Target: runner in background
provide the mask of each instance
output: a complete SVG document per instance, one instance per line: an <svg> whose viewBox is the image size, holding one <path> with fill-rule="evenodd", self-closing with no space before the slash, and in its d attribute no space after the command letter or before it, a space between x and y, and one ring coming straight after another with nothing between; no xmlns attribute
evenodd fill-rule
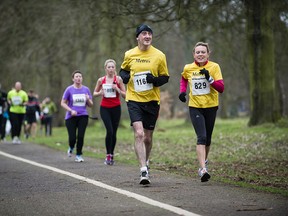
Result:
<svg viewBox="0 0 288 216"><path fill-rule="evenodd" d="M8 107L7 100L7 93L3 91L2 92L1 86L1 82L0 85L0 130L1 142L5 142L6 140L5 135L6 137L6 125L7 117L4 115L7 113L6 111Z"/></svg>
<svg viewBox="0 0 288 216"><path fill-rule="evenodd" d="M98 79L94 91L93 96L102 96L100 108L100 112L101 118L105 126L106 130L105 144L106 150L106 158L104 163L107 165L114 165L114 150L116 145L117 137L117 130L119 125L121 114L121 107L120 94L124 99L126 94L125 86L121 77L116 75L116 63L113 59L109 59L105 61L104 67L106 75Z"/></svg>
<svg viewBox="0 0 288 216"><path fill-rule="evenodd" d="M186 90L189 81L190 90L189 97L189 104L188 102L190 117L197 136L197 143L196 150L200 168L199 167L198 174L201 178L201 182L205 182L210 179L210 175L208 172L208 156L210 149L212 135L219 103L218 99L218 95L224 91L224 83L221 72L220 66L216 62L209 61L210 51L208 44L199 41L195 46L193 50L194 62L185 66L181 75L179 99L185 103L186 101Z"/></svg>
<svg viewBox="0 0 288 216"><path fill-rule="evenodd" d="M135 47L125 52L124 60L121 66L120 75L127 86L126 98L129 115L134 130L135 144L135 150L140 166L140 184L147 185L145 184L150 184L149 173L149 157L151 152L153 140L153 134L158 117L160 106L160 86L161 86L168 82L169 78L166 57L164 53L152 46L153 31L147 24L140 24L136 30L136 38L138 45Z"/></svg>
<svg viewBox="0 0 288 216"><path fill-rule="evenodd" d="M26 107L25 109L26 104L28 101L28 97L27 93L23 90L22 91L22 86L21 82L16 82L15 85L14 89L10 90L8 93L7 99L10 107L9 113L9 117L11 124L11 130L12 142L15 144L21 144L20 136L25 113L26 113Z"/></svg>
<svg viewBox="0 0 288 216"><path fill-rule="evenodd" d="M47 97L42 101L41 106L41 124L44 126L45 130L45 135L48 136L52 136L52 132L53 120L54 115L58 110L55 103L49 98L51 97Z"/></svg>
<svg viewBox="0 0 288 216"><path fill-rule="evenodd" d="M24 128L26 140L30 135L33 139L36 137L37 131L37 125L36 112L40 115L40 104L37 96L34 92L34 90L29 90L28 95L28 101L26 105L26 111L24 119Z"/></svg>
<svg viewBox="0 0 288 216"><path fill-rule="evenodd" d="M76 144L76 153L75 162L83 162L84 160L82 156L82 151L84 143L84 139L86 128L88 124L88 116L87 107L92 107L93 105L92 96L90 91L88 87L82 85L83 78L82 75L82 71L77 70L72 73L72 78L73 84L67 87L64 92L61 102L61 106L66 110L65 121L66 127L68 132L68 136L69 146L67 153L69 157L71 157Z"/></svg>

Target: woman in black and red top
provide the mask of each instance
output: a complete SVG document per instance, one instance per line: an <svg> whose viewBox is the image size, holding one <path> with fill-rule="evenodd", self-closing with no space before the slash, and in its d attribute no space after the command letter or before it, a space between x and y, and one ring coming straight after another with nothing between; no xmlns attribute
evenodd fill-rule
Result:
<svg viewBox="0 0 288 216"><path fill-rule="evenodd" d="M125 86L121 77L116 75L116 63L113 59L109 59L105 61L104 68L106 72L106 75L98 79L93 95L94 96L102 96L100 108L100 114L106 129L106 139L105 137L106 153L107 155L104 163L108 165L113 165L114 161L113 159L114 151L116 143L116 139L117 130L119 125L121 114L121 106L120 95L125 99L126 93Z"/></svg>

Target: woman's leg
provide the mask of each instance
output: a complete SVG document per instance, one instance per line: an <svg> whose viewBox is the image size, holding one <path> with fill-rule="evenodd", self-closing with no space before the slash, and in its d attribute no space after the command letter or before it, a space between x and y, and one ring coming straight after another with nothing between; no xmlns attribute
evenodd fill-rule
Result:
<svg viewBox="0 0 288 216"><path fill-rule="evenodd" d="M114 150L116 145L117 139L117 131L119 126L121 115L121 106L118 106L116 107L111 110L112 122L112 141L111 150L111 154L114 155Z"/></svg>
<svg viewBox="0 0 288 216"><path fill-rule="evenodd" d="M195 132L197 136L197 144L196 148L197 156L199 162L200 168L205 168L205 164L206 148L205 150L206 142L206 132L205 119L200 109L189 107L191 121L193 125Z"/></svg>
<svg viewBox="0 0 288 216"><path fill-rule="evenodd" d="M205 160L207 160L210 149L211 142L213 130L214 128L216 118L218 107L211 107L213 108L209 108L205 109L204 118L205 116L206 133L206 151Z"/></svg>
<svg viewBox="0 0 288 216"><path fill-rule="evenodd" d="M76 142L76 117L72 117L72 118L66 120L65 122L68 134L68 138L69 146L71 149L74 149Z"/></svg>
<svg viewBox="0 0 288 216"><path fill-rule="evenodd" d="M110 116L109 108L101 107L100 108L100 115L106 129L105 145L106 147L106 154L112 154L113 131L111 115Z"/></svg>
<svg viewBox="0 0 288 216"><path fill-rule="evenodd" d="M78 133L77 138L77 150L76 154L78 155L82 155L82 151L84 143L85 132L88 124L88 116L80 116L76 117L78 119L77 122Z"/></svg>

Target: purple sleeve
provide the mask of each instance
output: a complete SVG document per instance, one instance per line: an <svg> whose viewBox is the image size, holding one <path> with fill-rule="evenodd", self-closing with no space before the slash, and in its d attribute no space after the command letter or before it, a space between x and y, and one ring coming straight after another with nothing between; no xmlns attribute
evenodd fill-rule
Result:
<svg viewBox="0 0 288 216"><path fill-rule="evenodd" d="M69 92L70 86L66 88L63 94L63 95L62 99L67 100L69 100L70 90Z"/></svg>
<svg viewBox="0 0 288 216"><path fill-rule="evenodd" d="M92 99L92 95L90 90L87 86L88 91L87 89L89 97L91 99Z"/></svg>

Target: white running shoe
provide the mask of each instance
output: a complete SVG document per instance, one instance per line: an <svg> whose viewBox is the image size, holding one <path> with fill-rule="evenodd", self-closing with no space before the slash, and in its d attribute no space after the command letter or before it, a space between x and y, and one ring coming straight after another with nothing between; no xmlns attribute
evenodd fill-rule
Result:
<svg viewBox="0 0 288 216"><path fill-rule="evenodd" d="M149 170L145 171L142 171L140 174L140 180L139 184L145 185L150 184L149 176L148 171Z"/></svg>
<svg viewBox="0 0 288 216"><path fill-rule="evenodd" d="M75 162L84 162L84 160L81 155L76 155L75 160Z"/></svg>
<svg viewBox="0 0 288 216"><path fill-rule="evenodd" d="M69 157L71 157L73 152L73 149L69 147L67 151L68 158Z"/></svg>
<svg viewBox="0 0 288 216"><path fill-rule="evenodd" d="M211 177L206 168L199 168L198 173L198 174L201 178L201 182L207 182L210 178Z"/></svg>
<svg viewBox="0 0 288 216"><path fill-rule="evenodd" d="M18 140L18 137L16 136L14 136L12 140L13 145L14 144L17 144Z"/></svg>

